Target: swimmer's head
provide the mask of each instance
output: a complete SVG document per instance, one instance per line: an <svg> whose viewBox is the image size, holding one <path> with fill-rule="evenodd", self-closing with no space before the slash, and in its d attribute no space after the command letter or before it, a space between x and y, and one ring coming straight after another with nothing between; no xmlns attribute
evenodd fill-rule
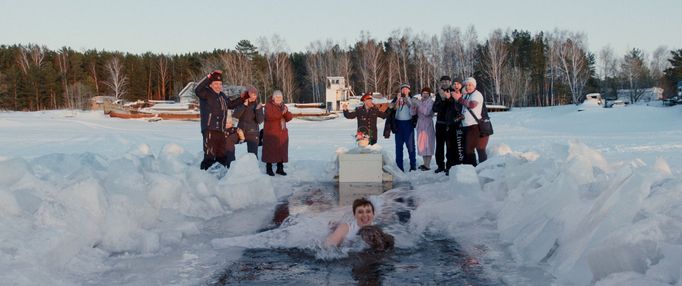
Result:
<svg viewBox="0 0 682 286"><path fill-rule="evenodd" d="M369 206L373 214L374 212L374 207L372 203L368 200L364 198L362 198L354 200L352 208L353 210L353 214L355 214L358 207L365 206Z"/></svg>
<svg viewBox="0 0 682 286"><path fill-rule="evenodd" d="M362 227L363 226L372 225L374 217L374 207L372 203L366 199L362 198L360 199L356 199L353 203L353 215L356 220L358 226Z"/></svg>

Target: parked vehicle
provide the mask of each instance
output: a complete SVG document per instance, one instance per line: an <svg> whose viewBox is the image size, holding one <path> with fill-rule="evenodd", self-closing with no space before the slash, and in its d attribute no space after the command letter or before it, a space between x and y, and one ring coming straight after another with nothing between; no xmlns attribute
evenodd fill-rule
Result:
<svg viewBox="0 0 682 286"><path fill-rule="evenodd" d="M578 110L579 111L583 111L590 108L603 108L605 102L600 93L590 93L585 96L585 99L582 104L579 105Z"/></svg>
<svg viewBox="0 0 682 286"><path fill-rule="evenodd" d="M614 108L618 108L625 107L626 105L626 103L622 100L615 100L611 105L610 107Z"/></svg>

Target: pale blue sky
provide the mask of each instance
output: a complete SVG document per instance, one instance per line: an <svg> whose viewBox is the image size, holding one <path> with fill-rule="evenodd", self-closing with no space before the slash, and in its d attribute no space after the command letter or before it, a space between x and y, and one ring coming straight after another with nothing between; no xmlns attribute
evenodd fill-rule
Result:
<svg viewBox="0 0 682 286"><path fill-rule="evenodd" d="M618 1L593 0L549 1L532 0L426 1L378 1L368 0L322 1L307 0L275 1L256 0L242 1L191 1L111 0L107 1L67 0L0 0L0 44L36 43L45 45L52 49L68 46L78 50L93 48L138 53L149 51L157 53L180 53L211 50L215 48L233 48L240 39L255 41L259 36L270 36L276 33L284 38L292 51L302 51L313 41L331 38L340 42L352 43L358 39L361 30L368 30L376 39L386 39L392 30L409 27L416 33L439 34L445 25L464 28L473 24L482 40L495 28L514 28L528 30L534 34L540 31L550 31L556 28L587 33L589 49L595 53L609 43L619 55L634 46L650 53L661 44L670 49L682 49L682 0Z"/></svg>

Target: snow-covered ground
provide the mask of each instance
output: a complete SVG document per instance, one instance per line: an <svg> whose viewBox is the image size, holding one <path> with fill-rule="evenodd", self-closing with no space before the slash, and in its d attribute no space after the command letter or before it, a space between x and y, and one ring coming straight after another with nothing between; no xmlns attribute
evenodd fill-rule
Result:
<svg viewBox="0 0 682 286"><path fill-rule="evenodd" d="M207 281L226 264L239 258L241 249L229 246L250 237L249 245L265 247L311 247L326 234L326 222L349 211L347 206L317 215L298 214L285 237L272 231L270 236L251 235L270 224L276 201L292 194L300 185L330 182L334 175L334 158L339 148L353 148L355 121L342 118L328 121L295 120L290 123L290 162L285 167L290 176L273 178L263 175L263 166L245 152L246 146L238 146L238 160L225 175L200 171L201 139L198 123L170 121L152 122L108 118L98 112L49 111L32 113L0 112L0 282L11 285L194 285ZM475 168L459 165L449 177L426 172L414 172L398 178L410 182L420 202L403 234L396 234L398 247L413 247L425 232L452 237L481 261L493 277L512 285L554 283L560 285L682 285L682 181L679 177L682 164L682 107L629 106L617 109L590 109L578 113L575 106L558 107L515 109L510 112L491 114L496 133L490 140L488 161ZM395 151L393 140L378 139L389 155Z"/></svg>

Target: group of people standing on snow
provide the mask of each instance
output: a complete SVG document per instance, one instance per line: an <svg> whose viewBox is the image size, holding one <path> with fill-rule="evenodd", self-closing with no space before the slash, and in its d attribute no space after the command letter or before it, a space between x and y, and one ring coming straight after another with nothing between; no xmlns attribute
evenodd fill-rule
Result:
<svg viewBox="0 0 682 286"><path fill-rule="evenodd" d="M358 131L367 136L371 145L377 143L377 118L386 118L383 135L387 139L394 133L396 164L400 170L405 171L403 164L404 147L409 152L409 171L417 170L416 154L423 157L423 164L418 167L421 171L431 170L431 159L435 154L436 172L448 175L450 167L460 164L476 165L487 159L486 148L490 134L481 133L479 126L481 121L488 118L483 96L476 88L476 80L471 76L463 82L459 79L452 80L448 75L440 78L440 87L435 93L428 87L422 88L420 96L412 96L410 84L400 84L399 92L388 105L388 109L382 111L373 102L373 94L367 93L361 97L362 105L350 111L347 104L342 107L345 118L357 118ZM209 74L196 85L195 92L200 102L201 126L204 156L200 169L207 169L217 162L228 168L235 159L235 144L246 142L248 152L258 157L258 147L261 143L263 147L262 161L266 163L266 173L271 176L284 174L284 163L288 162L288 131L286 123L294 117L283 102L282 91L276 90L264 105L258 102L258 91L249 85L239 98L230 99L222 90L222 71L216 70ZM233 119L239 120L236 127L233 123ZM264 123L263 131L258 127ZM277 171L272 171L275 163Z"/></svg>
<svg viewBox="0 0 682 286"><path fill-rule="evenodd" d="M404 84L400 86L398 95L391 101L387 110L381 111L373 102L371 93L367 93L360 98L363 105L350 112L347 105L343 106L344 116L349 119L358 118L358 132L369 132L369 144L375 144L377 140L377 117L386 118L383 136L388 139L394 133L396 165L404 172L403 159L404 147L407 148L410 166L409 171L417 170L416 161L416 153L423 157L423 164L418 167L423 171L430 171L431 159L434 155L437 167L435 172L449 174L449 170L452 166L462 164L476 165L487 159L486 148L490 134L479 132L479 122L489 118L483 96L476 88L476 80L471 76L463 82L457 78L453 80L448 76L442 76L440 80L440 87L433 97L430 87L422 88L420 98L412 96L410 84ZM435 125L433 119L434 115L436 119Z"/></svg>
<svg viewBox="0 0 682 286"><path fill-rule="evenodd" d="M216 70L209 74L198 83L195 89L195 93L199 99L200 105L201 128L204 156L201 165L201 169L206 170L217 162L228 168L235 159L235 144L246 142L248 152L258 157L258 146L262 143L263 153L261 158L266 164L266 173L272 177L276 174L285 175L284 168L284 163L288 162L288 130L286 125L293 117L283 102L283 94L280 90L275 90L265 105L259 104L257 90L253 87L247 87L239 98L231 99L223 92L222 79L222 71ZM233 126L233 119L239 120L237 126ZM262 122L264 126L262 131L258 128ZM273 163L277 169L273 173Z"/></svg>

